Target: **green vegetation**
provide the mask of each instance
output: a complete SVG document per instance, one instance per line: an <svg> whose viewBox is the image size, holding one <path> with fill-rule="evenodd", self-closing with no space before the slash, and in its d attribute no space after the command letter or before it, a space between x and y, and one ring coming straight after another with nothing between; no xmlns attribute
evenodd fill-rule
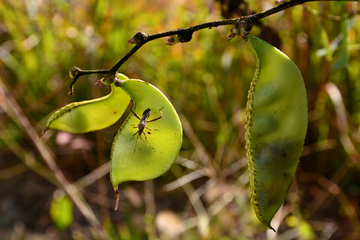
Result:
<svg viewBox="0 0 360 240"><path fill-rule="evenodd" d="M0 6L0 237L7 239L101 239L100 222L110 239L167 239L178 234L180 239L268 239L278 234L278 239L355 239L360 237L360 224L358 210L360 199L360 50L360 23L356 15L360 10L360 4L355 2L314 2L296 6L253 23L251 33L279 48L295 62L303 76L308 95L309 125L303 153L284 205L271 222L277 233L267 230L257 219L250 203L249 176L246 160L245 137L245 114L247 95L255 69L255 59L240 36L226 42L233 25L195 31L190 42L171 46L166 45L167 37L147 43L122 65L119 71L132 79L141 79L150 83L165 93L179 114L184 133L184 138L179 158L167 173L152 181L122 183L119 188L119 209L114 212L115 196L109 173L109 158L113 140L131 109L126 109L123 117L113 125L103 130L81 134L72 134L49 129L40 140L36 139L46 125L46 121L56 110L70 103L98 98L109 94L110 89L101 89L93 85L104 75L90 75L81 77L74 86L74 96L67 95L71 79L68 72L74 65L84 69L109 69L133 47L127 41L138 31L151 34L222 19L239 17L240 13L260 12L273 6L275 1L251 1L236 10L222 1L103 1L95 0L73 1L18 1L2 0ZM74 204L72 217L63 215L73 209L67 197L62 204L51 204L54 192L62 191L59 175L81 190L79 195L70 197ZM50 211L62 213L62 223L51 220ZM78 208L78 204L90 209L85 219ZM43 158L55 160L61 171L56 171L56 165L44 163Z"/></svg>

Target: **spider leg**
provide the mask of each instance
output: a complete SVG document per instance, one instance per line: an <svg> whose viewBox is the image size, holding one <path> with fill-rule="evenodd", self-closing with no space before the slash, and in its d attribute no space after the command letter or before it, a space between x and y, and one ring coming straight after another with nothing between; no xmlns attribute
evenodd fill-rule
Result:
<svg viewBox="0 0 360 240"><path fill-rule="evenodd" d="M136 149L139 136L138 136L136 140L135 146L134 149L134 155L136 150ZM136 134L136 133L135 132L135 134Z"/></svg>
<svg viewBox="0 0 360 240"><path fill-rule="evenodd" d="M162 111L160 111L164 108L163 107L159 109L159 110L161 114L161 116L157 118L153 119L149 121L147 121L147 123L156 121L162 118L163 116Z"/></svg>
<svg viewBox="0 0 360 240"><path fill-rule="evenodd" d="M134 139L134 136L140 132L138 130L134 135L133 133L133 138L131 139Z"/></svg>
<svg viewBox="0 0 360 240"><path fill-rule="evenodd" d="M146 141L140 136L142 135L139 135L140 139L149 147L153 149L154 149L154 148L150 146L147 142L147 138L145 133L143 131Z"/></svg>
<svg viewBox="0 0 360 240"><path fill-rule="evenodd" d="M131 110L131 111L138 120L141 120L132 109Z"/></svg>
<svg viewBox="0 0 360 240"><path fill-rule="evenodd" d="M143 133L145 137L145 141L148 142L145 132L141 132ZM140 137L141 139L141 134Z"/></svg>

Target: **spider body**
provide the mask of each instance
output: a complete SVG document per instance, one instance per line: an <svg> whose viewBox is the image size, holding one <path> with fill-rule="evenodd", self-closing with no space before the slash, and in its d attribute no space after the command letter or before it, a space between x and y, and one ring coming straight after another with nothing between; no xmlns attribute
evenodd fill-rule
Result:
<svg viewBox="0 0 360 240"><path fill-rule="evenodd" d="M153 130L145 126L147 125L145 124L156 121L162 118L162 112L161 110L162 108L159 110L161 114L161 116L159 117L148 121L147 119L150 117L151 113L151 112L150 108L148 108L143 112L142 117L143 118L139 118L136 113L132 110L131 111L134 116L140 121L137 126L134 126L134 128L138 128L138 130L133 136L134 139L135 135L138 135L136 141L135 147L134 150L134 155L136 149L138 138L140 138L145 144L151 148L153 148L147 143L147 139L146 134L144 131L146 129L150 131L152 131ZM142 133L144 135L145 139L145 140L141 137ZM148 132L149 134L151 133L149 132Z"/></svg>

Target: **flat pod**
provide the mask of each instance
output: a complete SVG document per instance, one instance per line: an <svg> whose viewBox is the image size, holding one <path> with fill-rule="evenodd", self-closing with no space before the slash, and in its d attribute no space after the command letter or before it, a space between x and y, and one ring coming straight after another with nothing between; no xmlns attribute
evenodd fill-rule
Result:
<svg viewBox="0 0 360 240"><path fill-rule="evenodd" d="M147 142L142 134L142 140L138 139L136 148L135 150L139 120L131 113L119 131L113 143L111 155L111 169L110 174L112 183L115 191L120 183L127 181L141 181L155 178L161 175L167 171L175 161L179 153L182 142L182 127L178 115L170 102L162 92L150 84L140 80L130 80L121 81L120 86L125 92L129 94L134 102L134 113L141 118L144 111L149 108L151 110L151 114L147 120L150 121L161 116L160 109L163 117L153 122L146 123L145 131Z"/></svg>
<svg viewBox="0 0 360 240"><path fill-rule="evenodd" d="M72 103L62 108L53 114L49 119L46 127L44 131L40 136L40 137L49 129L55 129L75 133L84 133L99 130L110 126L120 119L127 107L130 101L130 97L120 88L115 87L114 84L111 84L111 92L106 96L100 98L84 101ZM126 75L118 74L119 79L127 79Z"/></svg>
<svg viewBox="0 0 360 240"><path fill-rule="evenodd" d="M247 156L250 173L251 199L258 219L268 227L272 229L270 222L282 204L285 198L293 179L303 147L307 129L307 99L305 85L299 69L286 55L265 41L248 34L246 38L248 45L256 59L256 71L249 90L247 106L246 139Z"/></svg>

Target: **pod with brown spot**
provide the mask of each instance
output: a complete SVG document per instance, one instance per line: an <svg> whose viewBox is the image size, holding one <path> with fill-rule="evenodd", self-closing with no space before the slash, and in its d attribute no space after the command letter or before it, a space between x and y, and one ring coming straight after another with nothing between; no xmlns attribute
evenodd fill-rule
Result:
<svg viewBox="0 0 360 240"><path fill-rule="evenodd" d="M282 204L293 180L305 140L308 119L306 90L302 76L299 70L292 60L273 46L260 39L248 34L245 38L256 60L256 71L249 90L246 114L246 143L248 163L250 172L251 200L258 219L269 228L274 230L270 224L272 219Z"/></svg>

